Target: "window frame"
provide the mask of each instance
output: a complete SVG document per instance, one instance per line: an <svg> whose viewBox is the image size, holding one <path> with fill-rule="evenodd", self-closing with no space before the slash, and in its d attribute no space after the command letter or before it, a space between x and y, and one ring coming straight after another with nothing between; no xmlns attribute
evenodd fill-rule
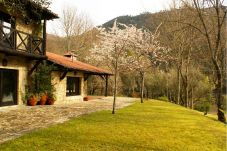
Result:
<svg viewBox="0 0 227 151"><path fill-rule="evenodd" d="M78 77L67 76L66 79L66 95L67 97L74 96L80 96L81 94L81 79L82 78ZM73 86L72 90L71 88L72 92L71 93L69 87L71 87L67 84L73 84L70 86Z"/></svg>

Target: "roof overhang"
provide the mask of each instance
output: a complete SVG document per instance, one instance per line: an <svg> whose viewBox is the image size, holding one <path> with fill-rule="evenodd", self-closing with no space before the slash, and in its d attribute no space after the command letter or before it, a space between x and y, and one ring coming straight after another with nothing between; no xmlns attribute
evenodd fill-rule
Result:
<svg viewBox="0 0 227 151"><path fill-rule="evenodd" d="M110 72L105 70L89 64L78 61L72 61L68 58L60 55L48 52L47 53L47 60L55 65L56 65L62 68L67 71L80 71L86 74L91 75L114 75Z"/></svg>
<svg viewBox="0 0 227 151"><path fill-rule="evenodd" d="M50 10L37 4L31 0L20 0L20 4L21 2L23 5L24 10L27 12L27 17L28 17L35 20L50 20L59 18L59 16L58 15L54 13ZM7 7L11 6L10 5L10 1L9 0L9 4L2 2L0 2L0 4L1 10L5 12L5 13L9 13ZM12 12L9 14L15 17L20 17L18 16L24 17L20 14L22 13L15 13L18 11L21 11L21 9L19 10L19 8L15 7L16 11L12 13ZM35 10L37 11L32 11Z"/></svg>

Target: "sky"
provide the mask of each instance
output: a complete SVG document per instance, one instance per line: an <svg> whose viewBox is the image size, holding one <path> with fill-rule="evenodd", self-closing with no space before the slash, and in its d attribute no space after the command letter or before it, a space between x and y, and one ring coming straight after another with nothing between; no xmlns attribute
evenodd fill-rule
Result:
<svg viewBox="0 0 227 151"><path fill-rule="evenodd" d="M50 8L53 12L59 14L57 15L61 16L62 9L66 7L74 7L80 12L82 12L86 14L90 17L92 21L95 26L100 25L110 20L119 16L126 15L138 15L144 12L157 12L161 10L167 9L171 3L172 0L52 0L52 4ZM56 33L56 30L58 25L58 21L56 20L54 21L49 21L47 25L47 32L50 33ZM224 0L224 5L227 5L227 0Z"/></svg>
<svg viewBox="0 0 227 151"><path fill-rule="evenodd" d="M166 9L169 5L171 2L171 0L53 0L53 2L50 8L53 12L59 14L57 15L61 16L62 9L66 7L74 7L81 12L85 13L90 17L93 22L94 25L100 25L110 20L119 16L126 15L138 15L144 12L155 12ZM54 28L56 28L57 21L52 22L51 20L50 22L48 22L47 30L50 34L54 32Z"/></svg>

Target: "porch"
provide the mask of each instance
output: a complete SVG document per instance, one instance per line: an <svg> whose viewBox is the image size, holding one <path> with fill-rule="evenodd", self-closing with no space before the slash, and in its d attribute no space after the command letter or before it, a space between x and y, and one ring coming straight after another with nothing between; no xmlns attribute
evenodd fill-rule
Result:
<svg viewBox="0 0 227 151"><path fill-rule="evenodd" d="M35 59L44 59L46 58L45 53L45 39L39 37L25 32L14 29L15 28L8 27L2 24L0 24L0 52L1 52L7 55L16 56L20 56L29 57Z"/></svg>

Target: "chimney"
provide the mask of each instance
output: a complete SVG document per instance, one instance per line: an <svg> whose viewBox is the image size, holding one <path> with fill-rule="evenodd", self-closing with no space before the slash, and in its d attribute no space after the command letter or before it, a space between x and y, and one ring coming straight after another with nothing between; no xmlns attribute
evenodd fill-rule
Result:
<svg viewBox="0 0 227 151"><path fill-rule="evenodd" d="M70 58L71 58L71 60L72 62L77 60L77 58L78 56L72 52L76 52L74 50L72 51L67 51L64 55L65 57Z"/></svg>

